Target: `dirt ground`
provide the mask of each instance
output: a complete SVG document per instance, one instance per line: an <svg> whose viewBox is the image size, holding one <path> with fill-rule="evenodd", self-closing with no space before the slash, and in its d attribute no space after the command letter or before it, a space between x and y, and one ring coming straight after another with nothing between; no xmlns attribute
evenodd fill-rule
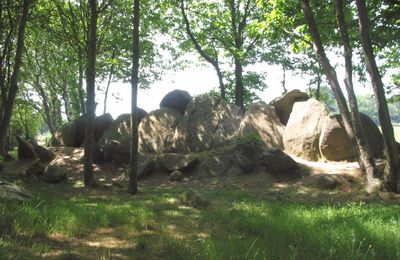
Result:
<svg viewBox="0 0 400 260"><path fill-rule="evenodd" d="M396 200L400 198L400 195L383 192L378 192L371 194L366 193L364 189L363 177L357 162L312 162L299 158L293 157L300 167L302 174L297 178L289 178L273 176L265 172L254 172L250 174L230 176L229 174L210 178L193 178L189 176L185 177L182 182L170 182L168 173L164 172L157 172L139 180L139 186L148 188L165 187L186 187L204 189L218 189L227 187L235 188L253 193L259 193L267 195L270 199L276 197L279 199L285 198L289 200L313 201L316 200L324 201L359 200L373 200L377 199L390 200ZM53 148L57 156L53 163L62 165L68 169L68 181L74 184L75 187L83 187L83 148L75 148L66 147L62 148ZM124 166L111 163L94 165L94 171L95 177L100 187L118 187L122 189L126 186L128 178ZM15 161L6 163L5 172L10 176L24 176L23 171L33 162L29 161ZM379 160L378 165L383 164Z"/></svg>

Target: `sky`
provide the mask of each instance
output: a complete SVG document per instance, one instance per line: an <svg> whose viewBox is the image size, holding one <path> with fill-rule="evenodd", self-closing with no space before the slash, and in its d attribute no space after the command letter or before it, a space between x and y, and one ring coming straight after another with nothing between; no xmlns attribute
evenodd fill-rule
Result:
<svg viewBox="0 0 400 260"><path fill-rule="evenodd" d="M193 96L208 92L218 85L218 79L214 69L204 66L194 65L178 72L167 72L162 78L162 80L154 82L148 90L139 89L138 98L138 106L148 112L158 109L162 98L169 92L175 89L181 89L189 92ZM117 82L110 85L110 93L107 104L107 111L115 118L119 115L125 113L130 113L130 100L131 92L129 83L121 83ZM268 102L282 95L282 88L281 83L283 75L279 66L263 64L258 64L250 68L254 71L267 72L266 83L268 87L265 91L258 93L262 101ZM288 71L286 74L286 87L288 90L297 89L307 92L308 87L307 85L308 79L304 78L300 75L294 75ZM104 95L99 90L96 94L97 107L96 114L99 115L103 113L103 103ZM361 86L359 83L355 83L355 88L356 94L362 94L373 93L370 88ZM341 82L344 77L344 71L338 66L338 77ZM115 94L121 99L115 99Z"/></svg>

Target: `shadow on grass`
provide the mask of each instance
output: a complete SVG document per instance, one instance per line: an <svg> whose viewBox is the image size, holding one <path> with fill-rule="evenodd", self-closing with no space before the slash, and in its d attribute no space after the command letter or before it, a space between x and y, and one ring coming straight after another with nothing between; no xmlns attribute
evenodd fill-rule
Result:
<svg viewBox="0 0 400 260"><path fill-rule="evenodd" d="M400 207L395 204L384 205L372 203L327 203L323 200L318 200L318 193L311 190L305 191L271 185L252 193L234 186L221 188L217 185L213 188L199 188L203 196L211 202L211 206L203 211L184 206L180 201L180 195L190 186L141 188L138 195L132 196L124 192L123 187L88 190L76 186L76 182L52 186L32 182L32 187L38 196L36 200L26 203L7 202L0 205L0 222L9 224L1 226L0 247L0 258L8 258L93 259L238 259L292 258L309 259L393 259L400 258ZM315 202L303 202L311 197L317 197Z"/></svg>

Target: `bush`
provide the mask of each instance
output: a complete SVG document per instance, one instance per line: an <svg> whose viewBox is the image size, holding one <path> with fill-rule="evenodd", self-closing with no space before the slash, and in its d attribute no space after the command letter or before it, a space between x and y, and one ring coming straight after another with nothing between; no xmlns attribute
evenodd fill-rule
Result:
<svg viewBox="0 0 400 260"><path fill-rule="evenodd" d="M254 132L254 133L247 134L243 136L236 138L235 143L238 146L260 146L264 144L263 140L262 139L258 133Z"/></svg>

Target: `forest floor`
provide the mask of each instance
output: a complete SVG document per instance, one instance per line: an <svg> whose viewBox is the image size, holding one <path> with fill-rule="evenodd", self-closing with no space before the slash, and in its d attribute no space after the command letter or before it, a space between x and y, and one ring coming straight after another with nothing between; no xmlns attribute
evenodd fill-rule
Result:
<svg viewBox="0 0 400 260"><path fill-rule="evenodd" d="M133 196L127 193L122 167L112 164L95 166L95 175L99 188L86 190L83 184L82 150L74 150L58 154L57 160L63 161L70 172L67 183L49 185L21 175L30 162L18 161L8 163L1 177L27 188L36 197L32 202L6 202L0 206L1 231L0 240L0 259L166 259L263 259L267 258L302 259L340 258L345 259L400 259L400 195L382 192L368 194L363 191L362 177L357 164L342 162L338 163L310 162L296 158L296 162L308 173L297 179L278 178L262 173L254 173L243 176L224 176L200 179L186 178L181 182L171 182L167 174L155 174L139 181L139 193ZM189 189L195 189L210 205L201 209L189 204L182 198ZM334 189L321 189L317 182L321 175L332 175L344 181Z"/></svg>

